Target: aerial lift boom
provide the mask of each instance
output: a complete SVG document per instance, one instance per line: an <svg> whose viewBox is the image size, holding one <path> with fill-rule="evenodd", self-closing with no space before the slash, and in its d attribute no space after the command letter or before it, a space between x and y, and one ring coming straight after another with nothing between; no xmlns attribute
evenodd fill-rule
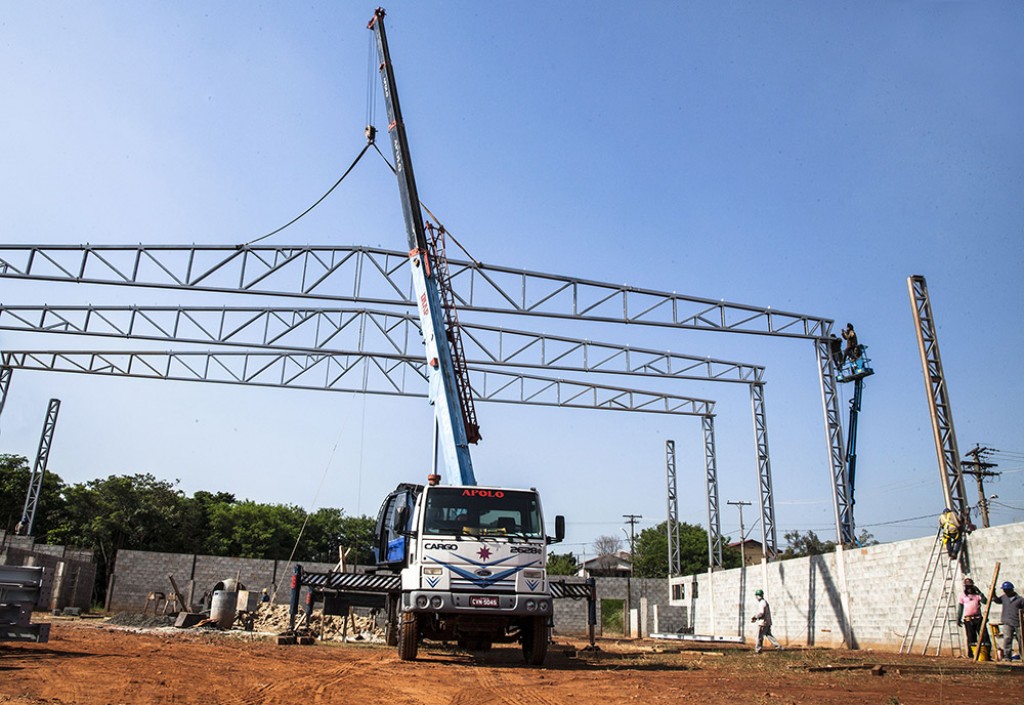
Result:
<svg viewBox="0 0 1024 705"><path fill-rule="evenodd" d="M429 374L429 396L434 408L436 434L447 469L453 473L457 467L462 485L476 485L469 448L464 405L472 403L468 388L460 396L452 347L449 343L445 325L445 314L441 301L440 269L432 259L414 176L407 136L401 112L383 19L385 15L383 8L378 8L368 26L375 34L388 119L388 131L392 146L408 240L410 262L418 312L425 343ZM474 440L479 436L474 427L472 431Z"/></svg>
<svg viewBox="0 0 1024 705"><path fill-rule="evenodd" d="M854 358L842 357L836 378L839 383L854 382L854 393L850 403L847 445L844 463L844 472L849 493L850 510L847 521L849 525L844 528L844 534L850 537L855 544L857 542L853 516L853 508L855 504L855 489L858 423L865 377L875 374L866 355L867 345L857 345Z"/></svg>

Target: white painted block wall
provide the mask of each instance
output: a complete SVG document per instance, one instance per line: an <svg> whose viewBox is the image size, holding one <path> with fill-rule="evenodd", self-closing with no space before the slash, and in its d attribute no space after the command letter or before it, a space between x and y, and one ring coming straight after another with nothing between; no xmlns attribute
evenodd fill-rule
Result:
<svg viewBox="0 0 1024 705"><path fill-rule="evenodd" d="M784 644L838 647L845 645L844 632L849 633L850 645L859 648L898 650L912 612L935 537L929 537L827 554L674 579L685 586L685 599L671 603L692 608L697 634L740 635L751 641L756 635L756 626L749 621L755 605L754 590L763 588L773 611L773 632ZM1008 580L1024 591L1024 522L974 531L969 540L973 579L987 594L996 561L1002 563L998 583ZM697 598L692 597L692 582L697 580ZM926 627L934 612L926 611Z"/></svg>

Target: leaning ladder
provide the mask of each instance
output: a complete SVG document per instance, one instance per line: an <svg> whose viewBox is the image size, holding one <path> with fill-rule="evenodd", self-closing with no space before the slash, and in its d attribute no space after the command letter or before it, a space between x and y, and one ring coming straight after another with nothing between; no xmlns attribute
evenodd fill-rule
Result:
<svg viewBox="0 0 1024 705"><path fill-rule="evenodd" d="M926 654L931 646L935 645L934 655L940 655L944 640L948 639L949 649L954 656L962 655L961 635L956 620L957 579L960 571L960 560L949 558L942 541L942 530L936 535L907 630L900 647L900 653L911 653L922 624L930 605L935 604L931 623L924 638L924 645L920 653ZM941 574L938 598L933 601L929 600L936 578ZM959 551L961 556L966 549L966 536Z"/></svg>

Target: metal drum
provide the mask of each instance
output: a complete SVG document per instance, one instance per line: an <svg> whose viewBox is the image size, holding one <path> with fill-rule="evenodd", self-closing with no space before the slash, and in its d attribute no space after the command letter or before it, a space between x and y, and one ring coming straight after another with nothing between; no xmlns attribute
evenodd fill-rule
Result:
<svg viewBox="0 0 1024 705"><path fill-rule="evenodd" d="M239 589L245 587L233 579L217 582L214 588L210 610L210 617L221 629L230 629L236 619L238 594Z"/></svg>

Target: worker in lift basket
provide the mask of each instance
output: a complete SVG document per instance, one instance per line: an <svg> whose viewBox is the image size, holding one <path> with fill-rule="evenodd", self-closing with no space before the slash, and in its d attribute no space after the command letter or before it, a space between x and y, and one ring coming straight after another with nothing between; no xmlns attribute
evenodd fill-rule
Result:
<svg viewBox="0 0 1024 705"><path fill-rule="evenodd" d="M858 339L852 323L847 322L847 326L842 332L842 338L846 341L845 356L850 360L851 366L859 358L860 354Z"/></svg>
<svg viewBox="0 0 1024 705"><path fill-rule="evenodd" d="M762 653L763 639L766 638L774 645L775 650L782 650L783 647L773 635L771 631L772 620L771 615L770 606L764 598L763 590L759 589L754 592L759 607L750 621L756 622L758 626L758 633L755 648L755 653Z"/></svg>
<svg viewBox="0 0 1024 705"><path fill-rule="evenodd" d="M1000 586L1004 594L993 597L993 602L1002 605L1000 618L1001 626L1001 634L1003 641L1000 656L1002 660L1021 660L1020 652L1016 656L1012 655L1015 638L1021 632L1021 612L1024 608L1024 598L1015 592L1013 583L1007 581Z"/></svg>

